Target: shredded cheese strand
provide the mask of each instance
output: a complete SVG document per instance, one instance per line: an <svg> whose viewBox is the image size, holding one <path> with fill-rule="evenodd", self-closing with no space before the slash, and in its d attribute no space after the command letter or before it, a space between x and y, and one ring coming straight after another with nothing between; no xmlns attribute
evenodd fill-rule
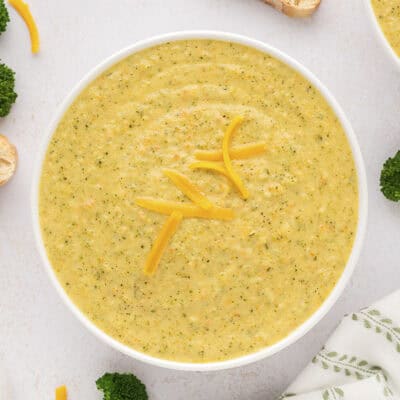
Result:
<svg viewBox="0 0 400 400"><path fill-rule="evenodd" d="M205 210L193 204L183 203L142 197L135 199L135 203L139 206L158 213L169 215L174 212L179 212L185 217L210 219L229 220L234 218L233 210L228 208L214 207L208 210Z"/></svg>
<svg viewBox="0 0 400 400"><path fill-rule="evenodd" d="M57 387L55 393L55 399L58 400L67 400L67 390L65 385L64 385Z"/></svg>
<svg viewBox="0 0 400 400"><path fill-rule="evenodd" d="M168 243L176 231L183 217L181 213L177 212L173 212L164 224L158 236L154 242L151 250L147 257L144 269L144 274L148 276L153 275L156 271L162 256Z"/></svg>
<svg viewBox="0 0 400 400"><path fill-rule="evenodd" d="M230 142L232 135L239 124L243 122L243 116L236 116L232 121L225 132L223 139L222 151L223 155L223 160L227 171L231 179L240 192L243 198L246 199L249 197L249 193L245 187L239 175L237 174L232 165L229 153L229 148Z"/></svg>
<svg viewBox="0 0 400 400"><path fill-rule="evenodd" d="M216 162L208 161L198 161L200 162L195 162L190 165L189 168L194 169L203 169L212 170L221 174L225 176L229 179L230 179L230 177L227 170L226 170L224 166Z"/></svg>
<svg viewBox="0 0 400 400"><path fill-rule="evenodd" d="M187 177L180 173L174 170L168 169L163 170L164 174L191 200L197 205L202 208L206 210L211 209L214 205L200 190L197 186L192 183Z"/></svg>
<svg viewBox="0 0 400 400"><path fill-rule="evenodd" d="M23 19L28 28L30 36L31 42L31 49L32 53L39 53L40 44L39 33L34 19L27 4L21 0L9 0L9 2L15 9L20 15Z"/></svg>
<svg viewBox="0 0 400 400"><path fill-rule="evenodd" d="M265 152L266 148L266 143L262 142L257 143L251 143L233 148L229 149L229 154L231 159L243 159L250 158ZM194 152L196 159L206 161L223 161L223 154L221 150L198 150Z"/></svg>

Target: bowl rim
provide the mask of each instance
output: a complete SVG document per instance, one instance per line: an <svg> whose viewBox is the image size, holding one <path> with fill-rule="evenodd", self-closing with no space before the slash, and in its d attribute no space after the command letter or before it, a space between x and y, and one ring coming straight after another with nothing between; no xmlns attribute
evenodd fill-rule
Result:
<svg viewBox="0 0 400 400"><path fill-rule="evenodd" d="M193 30L167 33L139 41L113 54L88 72L74 87L58 108L48 127L40 146L35 166L31 194L31 206L33 227L36 244L41 258L47 272L55 288L67 307L84 326L98 338L113 348L137 360L156 366L174 370L195 371L212 371L228 369L243 366L260 360L269 357L292 344L302 337L322 319L332 307L343 291L353 272L360 254L365 233L367 220L367 182L363 158L355 135L349 122L341 108L325 86L307 69L291 57L271 46L260 41L236 34L221 31L203 30ZM359 207L357 230L351 252L346 265L341 276L329 295L321 305L312 315L285 338L270 346L250 354L222 361L201 363L182 362L159 358L140 352L121 343L105 333L86 317L69 297L58 280L49 260L42 240L39 217L39 196L41 171L48 145L59 122L68 108L78 95L87 85L108 68L130 55L147 48L170 41L189 40L191 39L202 39L219 40L241 44L259 50L276 58L292 68L313 84L323 96L335 113L341 124L346 135L351 148L358 177Z"/></svg>
<svg viewBox="0 0 400 400"><path fill-rule="evenodd" d="M376 35L383 46L387 55L394 61L396 65L400 68L400 56L398 55L390 44L381 26L378 21L377 17L374 11L371 0L364 0L365 5L370 22L373 27Z"/></svg>

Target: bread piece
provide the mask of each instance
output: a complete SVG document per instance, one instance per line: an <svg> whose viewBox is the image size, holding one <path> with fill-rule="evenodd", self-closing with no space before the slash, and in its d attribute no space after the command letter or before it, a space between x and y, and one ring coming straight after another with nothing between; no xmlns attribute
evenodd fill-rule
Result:
<svg viewBox="0 0 400 400"><path fill-rule="evenodd" d="M17 165L17 157L18 159L17 152L15 146L10 143L6 137L0 134L0 186L1 186L8 182L13 175L16 169Z"/></svg>
<svg viewBox="0 0 400 400"><path fill-rule="evenodd" d="M320 4L321 0L264 0L266 3L271 5L278 10L291 17L306 17L312 15L316 11Z"/></svg>

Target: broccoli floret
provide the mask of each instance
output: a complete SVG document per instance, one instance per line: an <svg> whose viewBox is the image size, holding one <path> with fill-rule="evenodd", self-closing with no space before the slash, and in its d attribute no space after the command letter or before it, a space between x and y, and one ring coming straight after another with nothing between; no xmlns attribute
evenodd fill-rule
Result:
<svg viewBox="0 0 400 400"><path fill-rule="evenodd" d="M400 201L400 149L393 158L388 158L384 164L381 172L380 181L381 190L385 197L393 201Z"/></svg>
<svg viewBox="0 0 400 400"><path fill-rule="evenodd" d="M1 34L1 33L5 32L7 25L10 20L9 18L9 14L6 6L4 2L4 0L0 0L0 36Z"/></svg>
<svg viewBox="0 0 400 400"><path fill-rule="evenodd" d="M4 117L9 114L11 107L16 100L17 96L14 90L15 82L15 75L14 71L4 64L0 64L0 117Z"/></svg>
<svg viewBox="0 0 400 400"><path fill-rule="evenodd" d="M148 397L145 386L135 375L131 374L110 373L106 373L96 381L96 385L99 390L103 391L104 395L104 400L147 400Z"/></svg>

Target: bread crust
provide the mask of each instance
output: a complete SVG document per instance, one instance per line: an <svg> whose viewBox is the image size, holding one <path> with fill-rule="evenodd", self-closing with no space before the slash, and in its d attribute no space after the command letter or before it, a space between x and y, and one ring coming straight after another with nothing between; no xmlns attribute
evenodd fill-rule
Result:
<svg viewBox="0 0 400 400"><path fill-rule="evenodd" d="M0 134L0 186L6 184L11 178L14 175L17 165L18 158L17 151L14 145L11 144L6 137Z"/></svg>
<svg viewBox="0 0 400 400"><path fill-rule="evenodd" d="M291 17L300 17L300 18L309 16L315 12L318 8L320 4L321 0L263 0L268 4L272 6L276 9Z"/></svg>

